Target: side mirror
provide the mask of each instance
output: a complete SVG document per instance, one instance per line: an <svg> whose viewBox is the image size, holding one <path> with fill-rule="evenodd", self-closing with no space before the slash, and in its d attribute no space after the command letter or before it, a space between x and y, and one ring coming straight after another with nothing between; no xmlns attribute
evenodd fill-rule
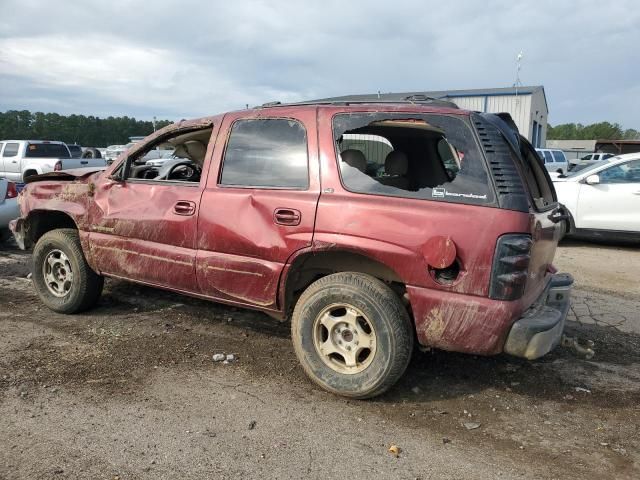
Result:
<svg viewBox="0 0 640 480"><path fill-rule="evenodd" d="M591 175L590 175L585 179L585 183L589 185L596 185L600 183L600 179L599 175L595 174Z"/></svg>

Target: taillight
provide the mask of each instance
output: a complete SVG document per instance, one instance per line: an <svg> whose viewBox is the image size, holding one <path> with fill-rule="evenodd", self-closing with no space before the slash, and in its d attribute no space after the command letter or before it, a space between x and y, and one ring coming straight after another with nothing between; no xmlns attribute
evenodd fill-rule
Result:
<svg viewBox="0 0 640 480"><path fill-rule="evenodd" d="M62 170L62 163L61 161L57 161L54 166L54 171L58 171Z"/></svg>
<svg viewBox="0 0 640 480"><path fill-rule="evenodd" d="M12 182L8 182L5 199L8 199L17 197L18 195L16 184Z"/></svg>
<svg viewBox="0 0 640 480"><path fill-rule="evenodd" d="M501 236L498 240L493 262L490 294L490 298L500 300L514 300L519 298L523 295L528 275L528 271L532 241L530 235L520 234L509 234Z"/></svg>

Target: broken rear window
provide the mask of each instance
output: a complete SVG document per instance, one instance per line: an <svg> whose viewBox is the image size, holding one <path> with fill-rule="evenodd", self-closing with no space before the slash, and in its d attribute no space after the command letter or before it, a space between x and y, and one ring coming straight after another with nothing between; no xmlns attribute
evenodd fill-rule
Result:
<svg viewBox="0 0 640 480"><path fill-rule="evenodd" d="M372 113L361 112L350 114L339 114L334 117L333 128L342 180L345 187L353 192L475 204L493 203L495 199L483 158L473 133L465 119L453 116L432 114Z"/></svg>

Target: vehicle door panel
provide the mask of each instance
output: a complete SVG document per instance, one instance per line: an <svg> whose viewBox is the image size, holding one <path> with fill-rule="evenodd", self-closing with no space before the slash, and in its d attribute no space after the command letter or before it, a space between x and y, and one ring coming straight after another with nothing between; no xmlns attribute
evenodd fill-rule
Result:
<svg viewBox="0 0 640 480"><path fill-rule="evenodd" d="M21 169L23 152L23 148L21 144L14 142L6 142L2 154L4 176L9 180L15 182L22 182L22 173ZM14 155L6 156L9 152L9 147L12 147L17 145L17 150Z"/></svg>
<svg viewBox="0 0 640 480"><path fill-rule="evenodd" d="M196 291L195 272L195 243L197 224L197 209L201 192L197 185L177 185L173 183L127 181L118 182L105 178L96 184L90 224L90 247L93 264L102 273L188 291ZM185 215L174 211L177 202L191 202L195 209L193 214Z"/></svg>
<svg viewBox="0 0 640 480"><path fill-rule="evenodd" d="M602 180L599 184L592 185L581 183L578 201L578 218L576 222L576 228L640 232L640 182L640 172L618 183L607 183L606 172L616 168L621 165L616 165L598 172ZM640 161L632 161L620 166L637 165L636 169L640 169Z"/></svg>
<svg viewBox="0 0 640 480"><path fill-rule="evenodd" d="M303 112L281 112L287 117L302 123L306 130L309 173L309 187L305 190L298 190L279 188L224 186L218 183L220 168L228 135L235 119L249 120L255 117L239 114L226 116L215 148L213 161L207 184L203 194L198 222L197 257L197 272L199 287L204 294L227 301L250 305L258 305L267 309L277 309L276 299L279 280L283 267L294 252L311 245L319 190L315 110ZM299 219L288 224L279 223L277 213L283 210L297 212ZM257 118L266 119L267 117L252 114ZM283 118L277 114L273 118Z"/></svg>

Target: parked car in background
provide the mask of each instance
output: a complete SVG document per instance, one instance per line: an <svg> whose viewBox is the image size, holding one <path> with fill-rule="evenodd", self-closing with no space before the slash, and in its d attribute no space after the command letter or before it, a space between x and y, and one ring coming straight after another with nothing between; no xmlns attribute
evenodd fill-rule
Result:
<svg viewBox="0 0 640 480"><path fill-rule="evenodd" d="M23 182L30 176L54 171L86 167L105 167L105 162L101 159L93 159L73 158L64 142L37 140L2 140L0 144L0 176L15 182Z"/></svg>
<svg viewBox="0 0 640 480"><path fill-rule="evenodd" d="M9 229L9 222L19 217L19 207L17 199L18 193L15 183L9 181L5 178L0 178L0 245L11 237L11 233Z"/></svg>
<svg viewBox="0 0 640 480"><path fill-rule="evenodd" d="M535 148L543 162L546 169L550 172L555 172L559 174L567 173L569 169L569 164L565 154L562 150L556 149L551 149Z"/></svg>
<svg viewBox="0 0 640 480"><path fill-rule="evenodd" d="M520 136L510 116L463 111L450 102L409 100L393 104L370 101L328 104L273 105L172 124L135 145L104 172L81 171L38 177L22 192L21 217L11 225L20 248L33 248L33 283L41 301L54 312L73 313L90 308L97 302L107 275L235 305L261 310L291 322L293 347L307 375L325 390L351 397L366 398L381 394L401 377L412 355L414 340L425 347L485 355L502 353L532 359L545 355L560 342L569 305L572 277L555 273L552 263L564 217L548 175L528 141ZM158 167L146 163L146 154L170 143L175 158ZM372 149L385 147L384 160Z"/></svg>
<svg viewBox="0 0 640 480"><path fill-rule="evenodd" d="M568 209L570 215L565 224L567 235L584 235L612 239L624 238L622 239L640 240L640 153L633 153L608 158L565 176L558 177L553 180L559 201Z"/></svg>
<svg viewBox="0 0 640 480"><path fill-rule="evenodd" d="M569 161L568 171L578 171L588 166L600 161L609 159L615 156L614 154L608 153L592 153L584 156L578 159L573 159Z"/></svg>

